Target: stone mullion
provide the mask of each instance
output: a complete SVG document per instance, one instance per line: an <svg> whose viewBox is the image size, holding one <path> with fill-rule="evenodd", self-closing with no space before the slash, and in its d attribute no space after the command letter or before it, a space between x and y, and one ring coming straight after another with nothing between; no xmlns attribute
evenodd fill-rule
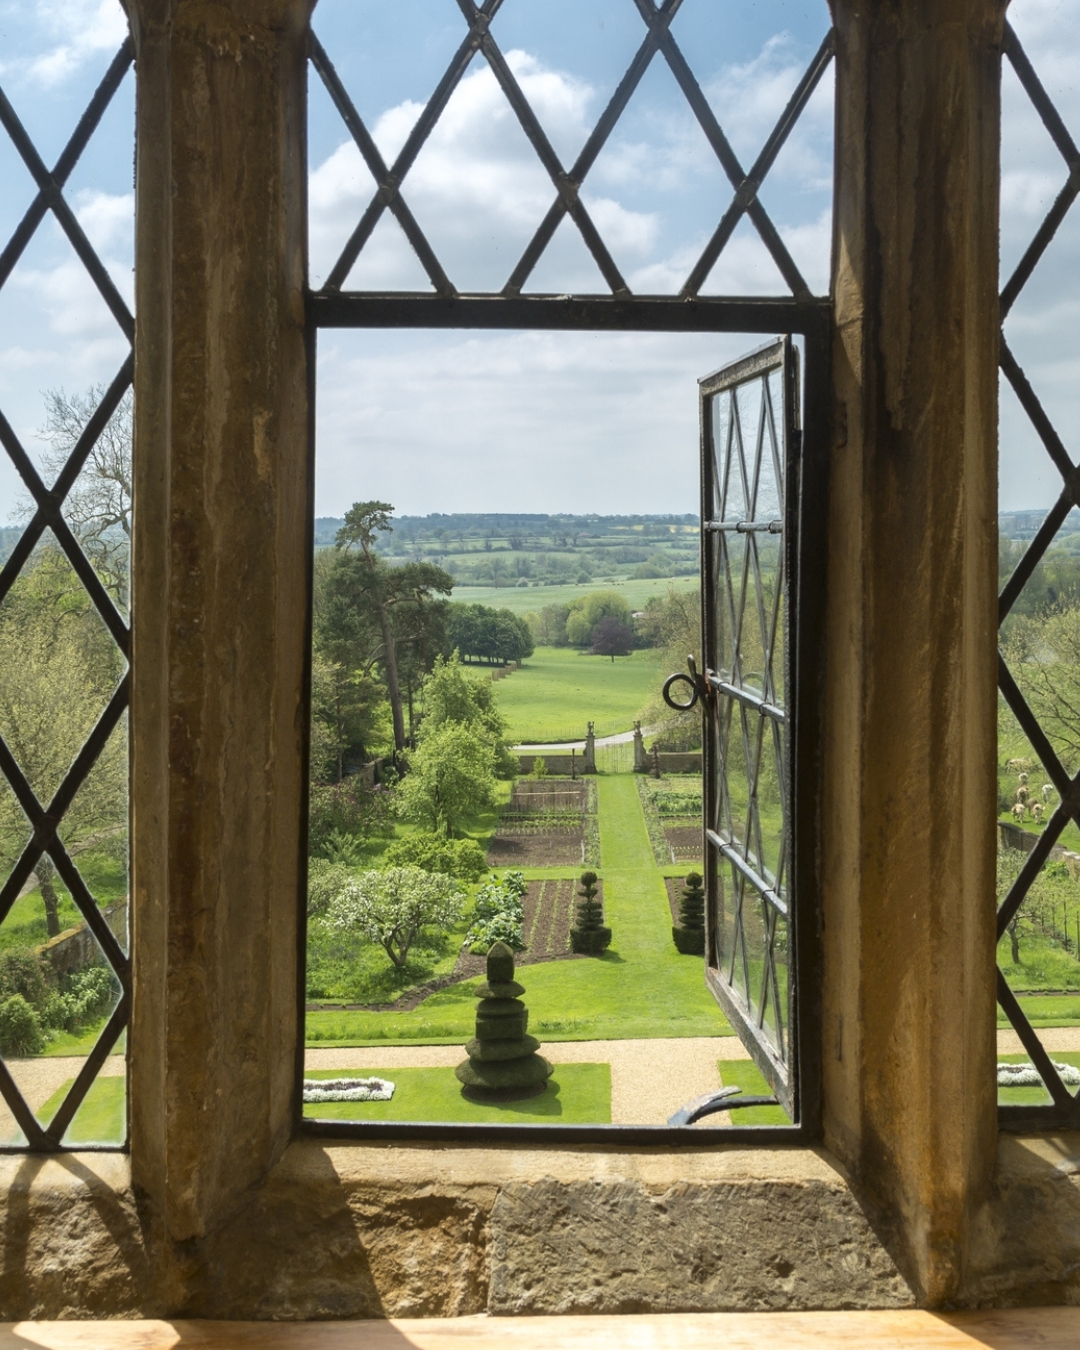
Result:
<svg viewBox="0 0 1080 1350"><path fill-rule="evenodd" d="M831 478L826 751L824 777L824 1113L826 1141L848 1165L920 1298L934 1305L955 1297L964 1280L974 1214L988 1193L996 1152L994 979L997 230L1001 0L834 0L838 61L834 386L836 435Z"/></svg>
<svg viewBox="0 0 1080 1350"><path fill-rule="evenodd" d="M304 745L303 706L309 552L308 370L304 328L305 27L310 6L301 0L261 0L210 7L192 0L130 0L138 71L136 422L133 600L133 959L135 994L131 1039L133 1176L157 1203L171 1239L199 1238L222 1221L282 1154L291 1134L298 1021L296 947Z"/></svg>

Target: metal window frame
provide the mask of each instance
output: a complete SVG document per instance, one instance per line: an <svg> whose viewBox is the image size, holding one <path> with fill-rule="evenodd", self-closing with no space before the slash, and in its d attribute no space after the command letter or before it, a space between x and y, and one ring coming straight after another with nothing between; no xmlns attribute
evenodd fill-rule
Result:
<svg viewBox="0 0 1080 1350"><path fill-rule="evenodd" d="M469 29L392 166L387 167L320 42L310 33L310 64L322 81L375 180L376 191L322 289L306 294L310 425L309 493L313 516L317 337L320 329L428 329L729 334L801 336L805 354L804 453L814 481L797 485L800 557L806 556L805 576L822 576L833 311L831 296L813 296L758 198L759 187L833 58L836 38L830 29L751 168L743 169L669 29L682 0L632 0L647 28L641 45L571 169L563 168L491 36L489 26L504 0L456 0ZM799 869L792 882L807 897L798 910L799 987L799 1120L791 1126L706 1128L622 1125L541 1125L385 1123L311 1120L303 1116L304 1034L297 1037L294 1128L302 1136L333 1140L498 1144L658 1145L689 1148L720 1144L812 1143L820 1139L820 885L818 876L824 597L820 584L802 594L792 701L793 739L799 746L791 834ZM733 189L733 198L678 294L632 295L580 201L580 187L646 70L659 55L673 74ZM483 52L533 148L551 177L556 199L500 292L462 294L454 287L405 202L407 173L477 51ZM432 293L342 291L342 286L383 211L391 211L431 280ZM702 296L699 290L742 217L750 218L792 294L785 297ZM611 294L522 294L522 287L565 215L573 219ZM303 1029L306 1003L306 813L299 866L297 995ZM308 650L310 662L312 560L308 547Z"/></svg>
<svg viewBox="0 0 1080 1350"><path fill-rule="evenodd" d="M305 1049L303 1033L298 1037L295 1117L297 1134L327 1140L425 1142L482 1145L508 1143L531 1147L541 1144L690 1147L723 1144L810 1144L821 1138L821 1087L820 800L824 666L824 587L808 583L798 590L798 623L792 604L792 890L799 894L792 931L796 988L793 1017L799 1119L791 1126L678 1127L637 1125L542 1125L386 1123L314 1120L304 1117L301 1090ZM315 406L314 363L319 327L458 329L536 329L604 332L617 331L775 335L778 330L802 337L804 354L802 472L788 490L795 493L796 552L799 575L821 579L825 553L832 303L828 297L799 301L729 298L679 301L657 296L618 300L595 296L506 298L351 294L330 302L326 296L310 295L308 313L312 420ZM306 998L306 909L302 887L299 906L298 995L302 1028ZM306 869L306 839L301 869Z"/></svg>
<svg viewBox="0 0 1080 1350"><path fill-rule="evenodd" d="M1062 480L1062 491L999 594L998 619L999 629L1053 541L1072 506L1080 506L1080 465L1074 464L1061 437L1006 340L1003 329L1005 320L1080 194L1080 151L1010 25L1004 24L1002 55L1008 60L1066 166L1069 175L1017 265L1001 289L999 300L1001 325L999 366ZM998 688L1061 798L997 912L996 943L1000 940L1069 821L1080 821L1080 773L1071 777L1027 703L999 651ZM1025 1105L998 1103L998 1127L1005 1132L1080 1128L1080 1101L1061 1080L1040 1037L998 968L997 973L997 1000L1052 1097L1050 1103Z"/></svg>
<svg viewBox="0 0 1080 1350"><path fill-rule="evenodd" d="M46 530L50 530L128 666L50 801L40 802L2 736L0 740L0 770L25 814L32 833L0 891L0 923L7 918L24 884L44 854L48 854L120 986L120 997L50 1124L43 1128L22 1095L4 1061L0 1057L0 1098L9 1108L27 1143L0 1145L0 1155L69 1152L63 1137L116 1043L129 1024L132 996L131 956L119 944L60 836L64 816L129 705L131 678L131 632L64 517L63 506L100 435L132 385L134 358L129 350L51 488L46 485L7 419L0 412L0 442L34 502L34 513L0 571L0 602L7 596ZM134 319L64 195L65 185L135 60L134 40L128 34L112 60L51 171L45 163L6 95L0 89L0 122L38 189L0 256L0 289L6 284L39 227L51 212L129 345L134 343ZM80 1152L127 1153L130 1143L130 1093L125 1094L125 1139L119 1144L77 1144Z"/></svg>

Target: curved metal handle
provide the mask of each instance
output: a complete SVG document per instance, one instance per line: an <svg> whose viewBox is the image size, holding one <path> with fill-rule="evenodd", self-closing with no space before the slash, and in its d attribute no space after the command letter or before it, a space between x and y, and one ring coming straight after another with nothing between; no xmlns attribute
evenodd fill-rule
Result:
<svg viewBox="0 0 1080 1350"><path fill-rule="evenodd" d="M666 704L674 710L683 711L693 708L699 699L698 687L689 675L680 672L671 675L665 680L662 690L662 695ZM671 695L672 687L681 682L690 687L690 697L688 702L682 703L676 701Z"/></svg>
<svg viewBox="0 0 1080 1350"><path fill-rule="evenodd" d="M700 699L706 699L708 695L708 687L705 680L697 670L695 659L692 654L687 656L687 663L689 674L678 672L668 677L663 686L662 695L666 704L674 710L685 711L694 707ZM691 688L691 697L687 703L679 703L673 699L670 692L674 685L681 682L686 683Z"/></svg>

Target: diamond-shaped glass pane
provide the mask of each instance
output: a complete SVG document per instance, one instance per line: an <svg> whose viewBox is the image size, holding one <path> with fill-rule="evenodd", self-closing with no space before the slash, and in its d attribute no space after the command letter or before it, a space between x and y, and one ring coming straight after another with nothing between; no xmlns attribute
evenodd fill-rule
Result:
<svg viewBox="0 0 1080 1350"><path fill-rule="evenodd" d="M998 963L1000 979L998 1098L1003 1107L1051 1107L1047 1118L1076 1119L1072 1099L1080 1085L1080 1073L1061 1027L1080 1014L1080 822L1068 804L1080 765L1080 717L1076 712L1080 655L1080 518L1069 482L1080 453L1074 433L1077 403L1068 354L1075 348L1075 258L1080 255L1080 221L1068 172L1079 156L1068 126L1077 113L1069 81L1061 82L1058 56L1037 22L1027 30L1032 46L1025 52L1011 27L1006 32L1003 85L1002 218L1003 312L999 543L1001 687L998 732Z"/></svg>
<svg viewBox="0 0 1080 1350"><path fill-rule="evenodd" d="M36 1147L122 1143L126 1135L120 1003L127 970L127 737L124 722L131 509L131 427L130 386L133 225L130 156L115 157L117 140L132 125L132 50L127 42L77 97L91 100L65 147L60 108L86 77L81 58L45 118L24 84L4 92L13 103L26 105L27 121L5 109L0 172L19 208L0 220L0 400L5 526L0 542L0 985L0 1093L6 1102L1 1130L7 1140ZM47 197L24 185L30 170ZM16 172L12 150L16 147L27 172ZM117 5L118 33L127 24Z"/></svg>
<svg viewBox="0 0 1080 1350"><path fill-rule="evenodd" d="M715 778L706 783L707 812L716 867L714 969L728 1014L776 1065L778 1085L789 1057L788 901L788 726L784 703L784 627L787 598L784 539L787 506L785 486L789 409L785 407L786 362L795 358L787 344L778 343L704 381L707 462L706 483L711 495L713 518L704 522L712 616L712 649L705 658L714 681L715 708L709 719L714 739Z"/></svg>
<svg viewBox="0 0 1080 1350"><path fill-rule="evenodd" d="M405 289L402 266L387 266L386 234L377 243L376 222L386 211L397 215L426 276L442 291L595 293L676 294L685 286L693 293L805 294L798 267L805 266L821 291L828 285L831 87L823 78L832 51L814 51L828 25L827 11L797 14L784 33L719 21L700 0L685 0L669 33L672 5L661 6L654 22L621 0L594 0L576 5L489 4L492 22L475 25L459 12L455 43L446 10L392 22L365 5L344 24L340 5L320 12L315 67L334 99L313 93L311 108L311 197L312 275L331 289ZM776 224L761 201L734 197L752 170L755 191L774 169ZM735 28L741 39L754 30L747 61L733 61ZM330 238L347 239L352 241L335 268L328 264ZM362 153L354 153L328 110L332 100ZM371 68L376 51L385 66L413 65L409 78ZM352 265L370 249L373 262L357 271ZM788 144L803 112L809 121ZM679 47L676 28L693 47Z"/></svg>

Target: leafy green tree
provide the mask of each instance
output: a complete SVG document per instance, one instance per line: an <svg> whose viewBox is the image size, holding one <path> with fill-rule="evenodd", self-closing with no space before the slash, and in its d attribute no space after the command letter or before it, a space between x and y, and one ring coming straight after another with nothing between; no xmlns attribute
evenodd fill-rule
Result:
<svg viewBox="0 0 1080 1350"><path fill-rule="evenodd" d="M552 604L542 608L539 615L533 614L526 616L535 645L565 647L568 643L566 624L570 613L570 605Z"/></svg>
<svg viewBox="0 0 1080 1350"><path fill-rule="evenodd" d="M452 837L460 824L481 810L494 804L495 782L495 752L490 740L478 734L472 725L448 721L425 732L418 749L409 755L409 771L397 790L399 812L403 818L419 824L429 831Z"/></svg>
<svg viewBox="0 0 1080 1350"><path fill-rule="evenodd" d="M130 390L123 398L90 451L81 473L65 499L64 516L105 586L121 608L128 604L132 518L132 446L133 404ZM39 436L46 444L41 456L46 482L55 481L106 391L106 385L96 385L81 394L67 394L62 388L44 391L46 419ZM28 518L35 508L27 501L18 514Z"/></svg>
<svg viewBox="0 0 1080 1350"><path fill-rule="evenodd" d="M353 748L392 742L392 733L384 689L373 677L361 671L352 672L317 649L312 655L311 732L311 779L316 784L339 782L344 776L347 757Z"/></svg>
<svg viewBox="0 0 1080 1350"><path fill-rule="evenodd" d="M396 840L387 849L383 859L388 866L416 866L427 872L437 872L468 882L476 882L487 873L484 850L475 839L452 840L436 834L415 833Z"/></svg>
<svg viewBox="0 0 1080 1350"><path fill-rule="evenodd" d="M609 655L613 664L616 656L623 656L631 654L633 650L633 634L629 626L612 617L608 616L600 620L593 632L593 638L589 654L600 655Z"/></svg>
<svg viewBox="0 0 1080 1350"><path fill-rule="evenodd" d="M66 559L54 546L40 547L27 571L17 580L0 612L0 731L40 802L47 805L113 693L122 671L122 659ZM65 815L59 832L69 853L76 855L89 849L127 851L127 764L126 725L115 729ZM0 862L12 867L28 840L29 826L12 790L0 783ZM60 928L54 866L46 854L36 866L49 936L56 936Z"/></svg>
<svg viewBox="0 0 1080 1350"><path fill-rule="evenodd" d="M594 631L602 620L610 617L629 627L632 621L631 611L625 599L615 591L595 591L573 602L566 623L567 638L571 646L586 647L592 643Z"/></svg>
<svg viewBox="0 0 1080 1350"><path fill-rule="evenodd" d="M415 867L400 867L381 871L366 871L345 884L328 903L325 921L328 927L359 933L382 946L395 966L404 967L409 951L425 927L450 928L460 920L463 909L463 898L457 883L448 876L423 871Z"/></svg>
<svg viewBox="0 0 1080 1350"><path fill-rule="evenodd" d="M395 747L400 753L406 746L404 708L398 662L398 638L394 623L395 609L421 610L434 594L450 594L455 581L445 570L429 563L413 562L391 567L377 554L375 546L378 535L391 532L393 507L382 501L357 502L349 509L335 539L339 561L328 577L324 620L331 641L348 641L355 649L374 628L375 643L368 643L363 658L346 663L367 673L377 661L383 668L392 715Z"/></svg>
<svg viewBox="0 0 1080 1350"><path fill-rule="evenodd" d="M448 724L455 724L467 727L491 747L496 773L503 777L512 777L517 771L517 760L510 752L505 737L505 720L499 710L493 685L490 680L472 675L465 670L455 651L448 660L438 659L423 686L424 716L420 732L421 745L432 732Z"/></svg>

